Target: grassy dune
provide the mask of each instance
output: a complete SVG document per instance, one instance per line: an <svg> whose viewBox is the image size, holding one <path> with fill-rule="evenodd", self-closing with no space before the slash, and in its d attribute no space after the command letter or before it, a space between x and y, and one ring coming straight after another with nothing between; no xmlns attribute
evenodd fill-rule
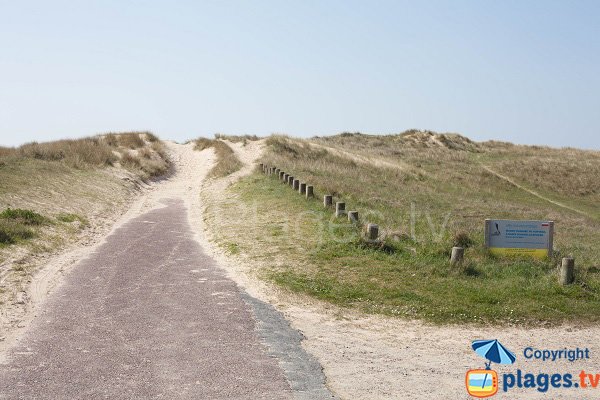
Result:
<svg viewBox="0 0 600 400"><path fill-rule="evenodd" d="M39 255L53 251L85 235L88 229L93 231L110 222L113 215L124 208L136 190L137 181L159 176L169 170L169 162L163 144L153 135L144 131L119 134L110 134L87 138L43 143L31 143L15 148L0 148L0 276L4 278L0 291L0 304L10 300L10 296L22 288L29 276L38 267Z"/></svg>
<svg viewBox="0 0 600 400"><path fill-rule="evenodd" d="M356 307L366 311L443 322L555 323L568 320L597 321L600 314L600 238L598 201L600 194L600 152L512 145L498 142L476 143L458 135L440 135L429 132L410 131L401 135L379 136L344 134L332 137L301 140L275 136L268 139L268 147L262 162L276 166L315 186L316 200L306 200L275 179L258 173L239 183L234 189L258 216L245 225L258 224L271 233L271 237L252 236L253 245L240 238L232 239L238 248L250 253L256 251L283 252L284 258L275 257L264 273L272 280L292 290L302 292L343 306ZM574 255L578 266L576 285L561 287L557 282L557 258L541 261L524 258L494 258L483 249L483 220L487 218L548 219L556 221L555 247L564 255ZM337 200L345 201L349 210L358 210L362 217L359 226L331 217L332 211L321 207L322 194L333 194ZM377 222L383 231L383 245L373 247L362 240L362 223ZM454 268L447 265L451 247L457 244L468 246L465 265Z"/></svg>

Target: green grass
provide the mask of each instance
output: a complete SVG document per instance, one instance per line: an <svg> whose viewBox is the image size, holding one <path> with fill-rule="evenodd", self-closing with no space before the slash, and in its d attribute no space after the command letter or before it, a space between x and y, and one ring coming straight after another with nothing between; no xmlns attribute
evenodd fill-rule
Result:
<svg viewBox="0 0 600 400"><path fill-rule="evenodd" d="M430 132L410 131L400 135L376 136L349 134L305 140L274 136L267 139L267 149L260 162L277 167L314 187L316 199L307 200L273 177L257 174L243 180L232 188L249 209L256 208L256 217L233 222L230 232L246 232L235 237L240 250L268 263L263 276L284 287L345 307L356 308L366 312L422 319L438 323L461 323L465 322L515 324L560 323L565 321L594 322L600 319L600 249L598 168L599 152L524 146L495 142L476 143L458 135L440 135ZM560 249L560 256L571 255L576 259L576 283L565 287L558 285L558 259L494 258L483 248L484 218L555 220L555 249ZM331 219L333 209L324 210L321 201L323 194L332 194L335 201L346 201L346 209L359 211L361 223L379 223L382 241L378 246L369 245L362 239L363 231L342 219ZM450 252L453 245L467 246L465 263L457 268L449 265ZM534 195L489 172L485 166L538 193ZM539 196L563 203L565 208Z"/></svg>
<svg viewBox="0 0 600 400"><path fill-rule="evenodd" d="M325 209L318 200L307 200L276 179L257 173L235 185L232 190L240 194L242 201L257 208L257 212L268 218L269 214L289 215L289 220L268 225L270 234L263 239L271 250L286 253L288 262L279 267L268 268L264 273L267 278L291 290L307 294L343 307L355 307L365 312L423 319L437 323L487 322L518 324L529 324L544 321L555 323L572 320L593 322L600 319L600 277L597 272L571 286L563 287L558 284L555 260L538 261L525 258L498 259L488 255L481 247L481 240L472 237L473 245L467 250L466 257L469 261L460 267L450 267L449 262L451 243L443 241L438 243L418 242L408 237L386 238L382 246L368 246L362 238L362 231L342 218L332 218L332 209ZM246 252L263 248L249 243L243 247ZM288 232L284 236L272 232Z"/></svg>
<svg viewBox="0 0 600 400"><path fill-rule="evenodd" d="M13 220L25 225L41 225L49 220L41 215L31 210L21 209L14 209L8 208L0 213L0 218L3 219Z"/></svg>
<svg viewBox="0 0 600 400"><path fill-rule="evenodd" d="M23 240L30 239L34 237L35 235L34 231L23 224L12 220L0 220L0 246L5 245L9 245L17 243Z"/></svg>
<svg viewBox="0 0 600 400"><path fill-rule="evenodd" d="M77 221L83 226L87 226L89 225L89 221L85 218L79 215L72 213L59 213L56 217L56 219L60 222L68 223L72 223Z"/></svg>
<svg viewBox="0 0 600 400"><path fill-rule="evenodd" d="M37 233L35 227L50 223L49 219L31 210L23 209L14 209L8 208L0 213L0 245L6 246L14 244L36 237Z"/></svg>

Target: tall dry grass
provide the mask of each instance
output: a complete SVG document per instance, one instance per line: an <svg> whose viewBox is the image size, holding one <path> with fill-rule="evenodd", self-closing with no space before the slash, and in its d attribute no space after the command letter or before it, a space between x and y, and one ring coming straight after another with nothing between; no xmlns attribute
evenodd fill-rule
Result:
<svg viewBox="0 0 600 400"><path fill-rule="evenodd" d="M140 174L144 178L159 176L169 170L170 162L164 144L153 134L149 132L128 132L124 133L112 133L79 139L67 139L43 143L31 142L15 148L0 147L0 165L4 165L17 162L21 160L37 160L55 162L60 162L70 167L79 169L111 166L118 162L127 169Z"/></svg>
<svg viewBox="0 0 600 400"><path fill-rule="evenodd" d="M213 148L217 158L217 162L209 172L208 177L222 177L227 176L239 170L243 165L231 147L221 140L215 139L198 138L195 142L195 150L201 151L208 148Z"/></svg>
<svg viewBox="0 0 600 400"><path fill-rule="evenodd" d="M70 140L61 140L53 142L41 143L34 142L23 145L17 148L8 149L4 149L0 155L2 158L11 159L25 158L49 161L61 161L70 166L76 168L83 168L87 166L99 166L112 165L118 159L113 153L113 149L100 138L89 138Z"/></svg>

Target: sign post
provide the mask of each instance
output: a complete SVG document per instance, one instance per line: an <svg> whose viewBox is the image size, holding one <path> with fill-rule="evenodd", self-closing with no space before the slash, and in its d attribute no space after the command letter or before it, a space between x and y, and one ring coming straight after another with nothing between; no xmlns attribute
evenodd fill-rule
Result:
<svg viewBox="0 0 600 400"><path fill-rule="evenodd" d="M499 220L485 219L485 245L493 255L528 255L538 258L552 257L553 241L554 221L529 221L507 220Z"/></svg>

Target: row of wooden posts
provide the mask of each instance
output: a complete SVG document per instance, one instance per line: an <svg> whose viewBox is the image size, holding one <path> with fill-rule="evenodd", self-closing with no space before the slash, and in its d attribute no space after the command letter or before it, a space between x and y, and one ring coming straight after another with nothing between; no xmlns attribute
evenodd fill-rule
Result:
<svg viewBox="0 0 600 400"><path fill-rule="evenodd" d="M269 175L273 175L286 184L290 186L308 199L315 198L314 186L304 182L302 182L297 178L276 167L266 165L261 162L260 167L265 174ZM342 217L346 214L348 219L351 223L359 224L359 215L358 211L346 211L346 206L345 202L335 202L335 217ZM377 241L379 237L379 225L372 223L368 223L366 227L366 235L368 240L373 241ZM323 196L323 205L326 207L333 207L333 196L328 194Z"/></svg>
<svg viewBox="0 0 600 400"><path fill-rule="evenodd" d="M260 163L260 167L265 174L270 175L275 175L278 179L291 186L295 190L308 199L315 198L314 186L301 181L293 176L276 167ZM567 285L574 282L574 259L571 257L566 257L562 259L560 274L560 284ZM350 211L346 212L345 202L335 202L335 217L341 217L346 214L349 221L356 224L359 224L359 215L358 211ZM454 266L463 263L464 259L465 248L456 246L452 248L450 264ZM370 222L366 227L366 235L368 240L373 241L377 241L379 237L379 225ZM323 203L325 207L333 207L333 196L327 194L323 196Z"/></svg>

